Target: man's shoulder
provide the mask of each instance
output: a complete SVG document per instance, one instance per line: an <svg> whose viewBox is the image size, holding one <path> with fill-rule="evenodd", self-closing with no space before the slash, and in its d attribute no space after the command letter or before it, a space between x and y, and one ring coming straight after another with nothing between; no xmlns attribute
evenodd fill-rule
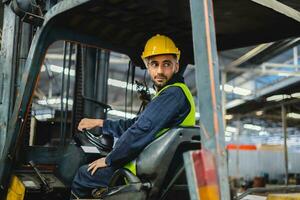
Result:
<svg viewBox="0 0 300 200"><path fill-rule="evenodd" d="M180 84L172 84L174 85L170 85L160 93L162 94L165 93L163 94L178 95L184 95L183 89L178 85Z"/></svg>

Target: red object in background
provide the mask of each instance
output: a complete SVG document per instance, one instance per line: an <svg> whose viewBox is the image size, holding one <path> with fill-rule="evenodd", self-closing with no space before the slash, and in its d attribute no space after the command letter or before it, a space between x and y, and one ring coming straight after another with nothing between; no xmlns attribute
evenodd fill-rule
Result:
<svg viewBox="0 0 300 200"><path fill-rule="evenodd" d="M198 192L200 196L200 199L211 200L219 200L220 198L219 186L218 181L217 172L214 155L210 152L204 149L201 149L201 150L193 152L192 157L194 165L194 169L198 188Z"/></svg>
<svg viewBox="0 0 300 200"><path fill-rule="evenodd" d="M257 150L257 149L256 145L254 145L248 144L250 145L244 144L240 145L232 144L228 144L226 147L227 150L238 150L236 149L241 150Z"/></svg>

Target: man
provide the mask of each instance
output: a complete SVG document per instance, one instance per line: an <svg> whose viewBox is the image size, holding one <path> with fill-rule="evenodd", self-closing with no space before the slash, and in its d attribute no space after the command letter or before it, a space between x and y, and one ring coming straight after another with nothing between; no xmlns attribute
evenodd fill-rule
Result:
<svg viewBox="0 0 300 200"><path fill-rule="evenodd" d="M158 34L150 39L146 43L142 58L147 68L149 74L154 84L157 93L153 100L149 103L143 112L137 118L126 120L121 120L115 121L99 119L82 119L77 128L81 131L84 129L91 129L97 127L102 127L103 133L112 135L118 139L113 149L107 157L101 158L87 165L80 167L74 179L72 185L72 192L81 198L90 196L93 189L107 186L114 171L119 168L125 166L135 173L135 169L130 165L130 161L134 160L146 146L169 129L169 128L179 126L191 126L195 125L195 105L191 93L185 84L182 76L178 74L179 68L180 51L169 37Z"/></svg>

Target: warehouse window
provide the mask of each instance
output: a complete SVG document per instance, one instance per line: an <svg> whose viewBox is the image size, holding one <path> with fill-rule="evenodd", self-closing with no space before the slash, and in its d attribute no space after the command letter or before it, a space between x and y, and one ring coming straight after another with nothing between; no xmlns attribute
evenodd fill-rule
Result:
<svg viewBox="0 0 300 200"><path fill-rule="evenodd" d="M84 45L61 41L58 41L51 45L48 49L39 74L39 79L34 92L31 110L31 115L28 121L27 141L30 146L49 146L66 145L71 141L73 135L78 133L77 126L82 118L109 118L113 119L126 118L131 118L137 115L141 107L142 102L139 97L138 89L147 89L141 85L146 83L150 87L148 92L153 95L154 91L150 83L150 78L146 76L146 70L132 64L128 56L107 50L90 47ZM95 134L99 133L99 129L92 130ZM105 109L105 104L110 106L112 109ZM137 88L136 81L141 84Z"/></svg>
<svg viewBox="0 0 300 200"><path fill-rule="evenodd" d="M0 6L0 19L3 19L1 20L0 21L0 48L1 50L2 38L3 27L4 13L4 8L2 3Z"/></svg>
<svg viewBox="0 0 300 200"><path fill-rule="evenodd" d="M112 107L114 109L108 112L108 118L116 119L125 118L132 118L136 116L141 108L141 104L142 102L138 90L146 90L145 85L149 86L148 91L152 96L154 93L150 79L145 69L141 69L141 66L136 66L131 62L129 57L125 55L117 53L111 53L110 58L110 67L108 81L108 91L110 91L108 94L108 102ZM138 87L135 81L138 81L140 85Z"/></svg>
<svg viewBox="0 0 300 200"><path fill-rule="evenodd" d="M31 112L29 140L29 145L55 146L70 136L70 131L74 96L75 78L75 53L76 49L74 44L61 41L58 41L51 45L48 50L41 68L38 82L34 94Z"/></svg>

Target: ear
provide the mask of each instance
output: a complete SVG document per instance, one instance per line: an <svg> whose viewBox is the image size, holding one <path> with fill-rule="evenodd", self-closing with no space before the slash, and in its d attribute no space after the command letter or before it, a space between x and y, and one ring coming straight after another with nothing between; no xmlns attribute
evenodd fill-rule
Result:
<svg viewBox="0 0 300 200"><path fill-rule="evenodd" d="M175 68L175 72L176 74L179 70L179 64L180 63L176 62Z"/></svg>
<svg viewBox="0 0 300 200"><path fill-rule="evenodd" d="M147 70L148 68L147 63L148 63L147 59L143 59L143 62L146 68Z"/></svg>

